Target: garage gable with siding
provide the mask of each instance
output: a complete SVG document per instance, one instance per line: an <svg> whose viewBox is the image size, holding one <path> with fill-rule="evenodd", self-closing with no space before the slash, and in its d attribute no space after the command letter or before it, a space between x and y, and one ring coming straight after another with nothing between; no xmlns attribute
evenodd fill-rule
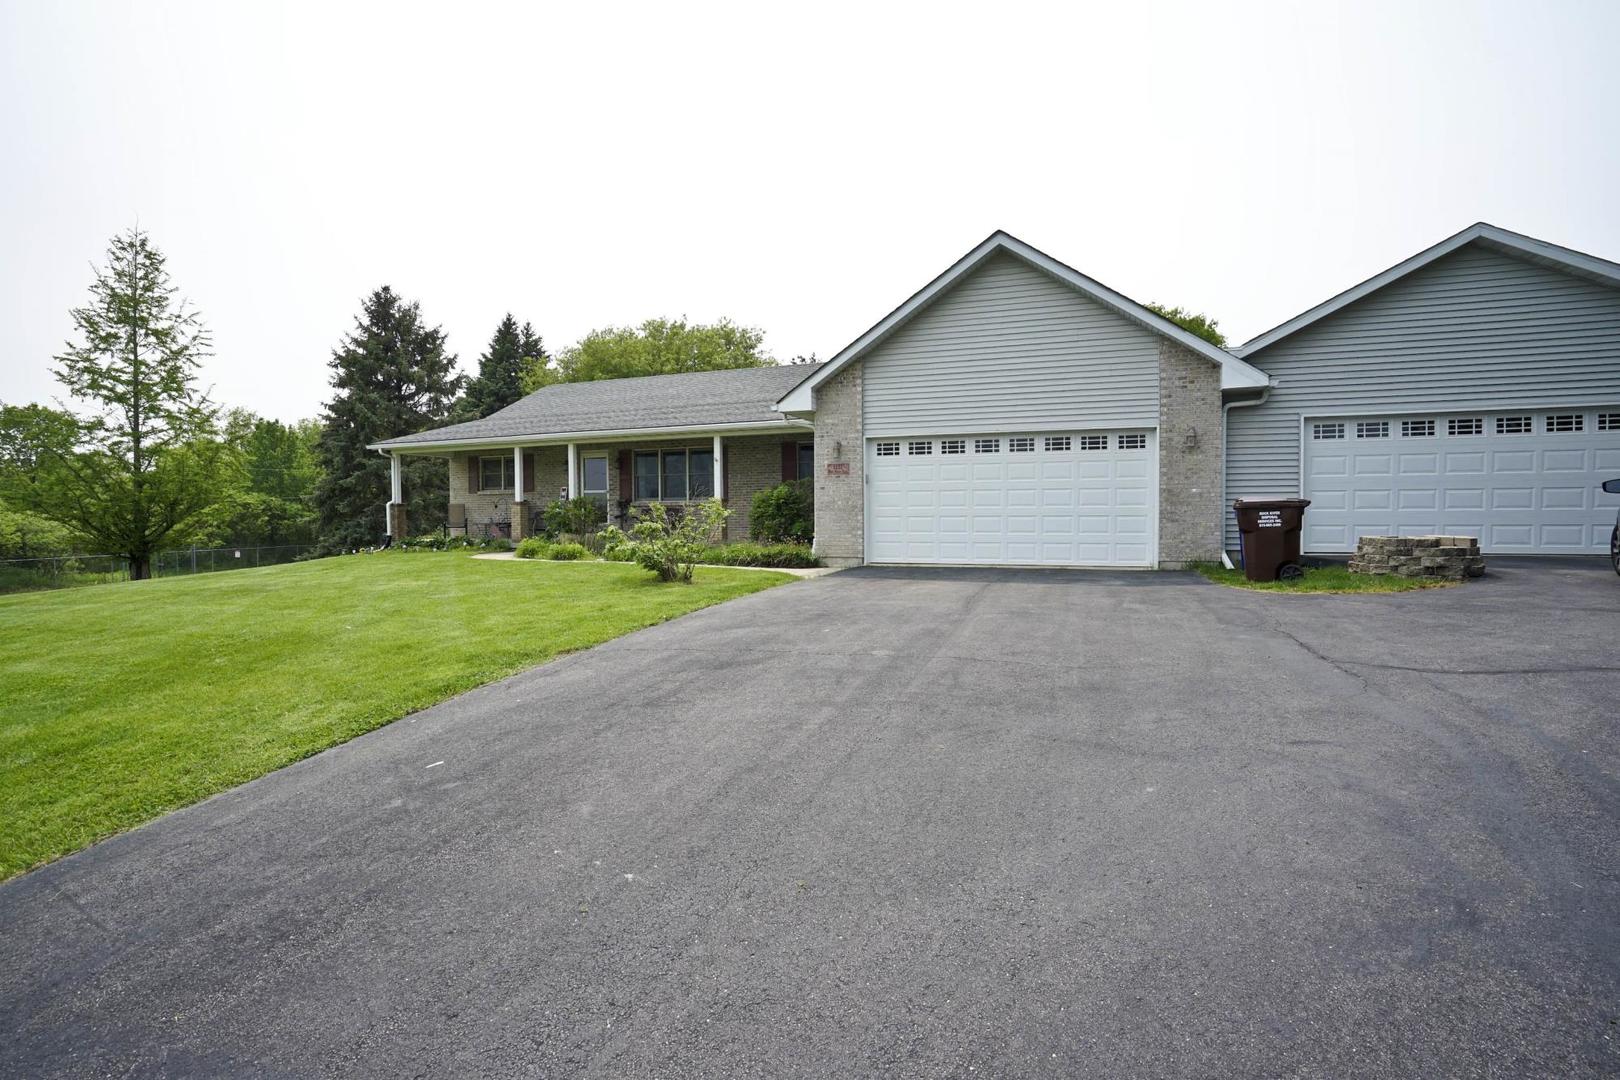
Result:
<svg viewBox="0 0 1620 1080"><path fill-rule="evenodd" d="M1152 426L1158 418L1158 336L1093 299L1004 252L990 258L864 357L864 416L867 436L992 432L1079 426Z"/></svg>
<svg viewBox="0 0 1620 1080"><path fill-rule="evenodd" d="M1597 411L1620 406L1620 267L1486 226L1476 226L1433 249L1346 294L1253 341L1239 352L1275 381L1264 404L1230 410L1227 427L1226 498L1301 495L1305 481L1307 425L1320 420L1384 418L1394 425L1398 443L1400 418L1440 421L1435 438L1444 444L1449 416L1566 409L1591 411L1588 429L1595 438ZM1235 524L1227 513L1226 546L1237 547Z"/></svg>

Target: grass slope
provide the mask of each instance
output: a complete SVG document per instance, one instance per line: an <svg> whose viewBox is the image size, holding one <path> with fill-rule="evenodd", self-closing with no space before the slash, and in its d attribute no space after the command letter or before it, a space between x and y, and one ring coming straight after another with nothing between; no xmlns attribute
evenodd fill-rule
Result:
<svg viewBox="0 0 1620 1080"><path fill-rule="evenodd" d="M1214 564L1200 564L1195 568L1207 579L1223 585L1254 590L1290 593L1345 593L1400 592L1451 586L1458 582L1432 578L1408 578L1395 575L1375 575L1351 573L1344 565L1327 565L1316 568L1307 568L1303 578L1289 581L1251 582L1246 579L1241 569L1229 570Z"/></svg>
<svg viewBox="0 0 1620 1080"><path fill-rule="evenodd" d="M0 880L356 736L472 687L690 611L791 580L786 575L748 570L701 569L692 585L660 585L638 567L611 563L528 565L435 553L392 553L0 598Z"/></svg>

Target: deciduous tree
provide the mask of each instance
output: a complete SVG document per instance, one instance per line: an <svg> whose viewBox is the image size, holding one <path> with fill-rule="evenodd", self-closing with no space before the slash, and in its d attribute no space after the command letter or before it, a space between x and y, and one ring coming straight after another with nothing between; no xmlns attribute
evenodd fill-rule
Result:
<svg viewBox="0 0 1620 1080"><path fill-rule="evenodd" d="M76 416L77 452L50 452L46 474L36 486L36 502L43 513L73 528L101 550L126 555L133 579L149 577L151 555L193 516L217 498L222 466L221 444L212 438L215 409L195 384L200 359L210 354L210 338L198 315L177 299L163 257L142 230L132 229L110 242L106 267L96 269L89 303L70 312L77 335L57 358L55 373L71 399L83 407Z"/></svg>

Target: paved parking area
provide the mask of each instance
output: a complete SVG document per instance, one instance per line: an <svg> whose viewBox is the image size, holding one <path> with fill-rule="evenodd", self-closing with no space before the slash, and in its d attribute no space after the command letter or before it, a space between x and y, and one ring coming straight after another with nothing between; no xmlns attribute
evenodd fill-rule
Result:
<svg viewBox="0 0 1620 1080"><path fill-rule="evenodd" d="M1375 597L1289 597L1223 589L1190 575L868 570L803 581L686 617L485 688L0 887L0 1072L6 1075L879 1076L1471 1076L1615 1074L1620 1061L1620 581L1597 560L1494 562L1490 578L1457 589Z"/></svg>

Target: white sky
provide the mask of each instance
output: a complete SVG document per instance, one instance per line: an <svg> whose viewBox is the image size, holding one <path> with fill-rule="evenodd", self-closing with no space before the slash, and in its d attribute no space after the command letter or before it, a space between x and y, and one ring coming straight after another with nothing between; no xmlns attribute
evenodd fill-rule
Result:
<svg viewBox="0 0 1620 1080"><path fill-rule="evenodd" d="M1620 4L1607 2L1167 4L775 5L103 3L0 0L0 401L49 400L58 392L48 370L111 234L138 221L169 256L172 274L214 330L217 354L203 374L218 401L286 419L316 414L327 393L325 362L368 291L383 283L420 302L469 370L505 310L534 323L554 350L595 327L668 314L760 325L775 355L832 354L997 227L1003 228L1128 295L1208 311L1239 342L1478 219L1620 260Z"/></svg>

